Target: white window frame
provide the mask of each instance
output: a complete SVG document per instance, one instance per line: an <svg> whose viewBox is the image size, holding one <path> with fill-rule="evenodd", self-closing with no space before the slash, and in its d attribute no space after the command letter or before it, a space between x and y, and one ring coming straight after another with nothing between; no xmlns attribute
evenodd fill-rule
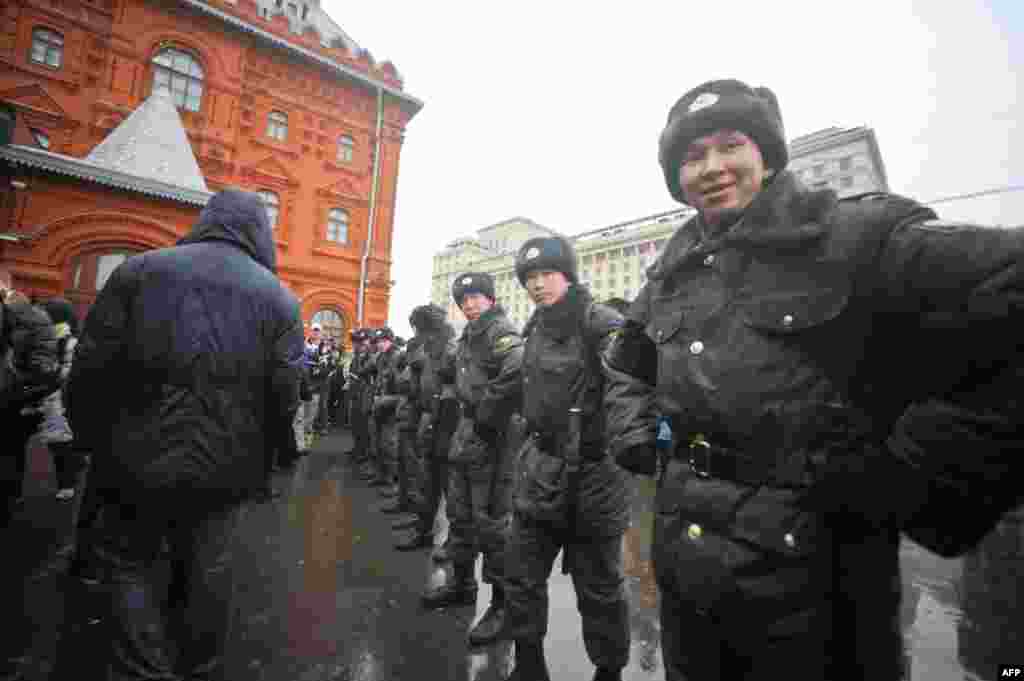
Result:
<svg viewBox="0 0 1024 681"><path fill-rule="evenodd" d="M257 194L265 207L272 231L276 231L280 215L280 200L278 196L275 192L268 190L257 190Z"/></svg>
<svg viewBox="0 0 1024 681"><path fill-rule="evenodd" d="M161 87L166 87L173 97L177 108L197 112L201 109L204 87L205 74L199 59L192 53L177 46L165 46L156 53L151 61L153 69L152 93Z"/></svg>
<svg viewBox="0 0 1024 681"><path fill-rule="evenodd" d="M64 40L63 35L51 29L43 27L37 27L32 30L32 41L29 56L30 61L53 69L58 69L62 68Z"/></svg>
<svg viewBox="0 0 1024 681"><path fill-rule="evenodd" d="M350 217L347 211L341 208L333 208L329 211L325 235L325 238L329 241L343 245L348 245L348 235L349 231Z"/></svg>
<svg viewBox="0 0 1024 681"><path fill-rule="evenodd" d="M288 133L288 117L287 113L277 110L273 110L268 113L266 136L281 142L287 141Z"/></svg>

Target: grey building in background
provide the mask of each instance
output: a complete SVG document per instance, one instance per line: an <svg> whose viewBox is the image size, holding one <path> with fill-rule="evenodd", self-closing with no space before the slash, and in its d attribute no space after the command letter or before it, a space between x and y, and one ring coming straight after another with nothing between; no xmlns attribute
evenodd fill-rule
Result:
<svg viewBox="0 0 1024 681"><path fill-rule="evenodd" d="M670 211L611 225L568 237L577 252L577 264L581 283L588 287L599 302L617 296L631 301L646 281L646 269L661 252L673 232L694 213L690 208L678 208ZM559 233L520 216L478 230L475 235L454 240L434 257L431 300L447 311L449 320L459 332L466 322L451 297L451 287L457 274L470 270L490 273L495 277L497 301L503 306L512 322L521 328L535 309L515 275L514 256L520 245L531 237L555 235Z"/></svg>
<svg viewBox="0 0 1024 681"><path fill-rule="evenodd" d="M843 129L831 127L798 137L791 141L789 146L790 158L788 169L793 172L810 188L833 188L841 198L874 191L890 191L884 165L873 129L866 127Z"/></svg>

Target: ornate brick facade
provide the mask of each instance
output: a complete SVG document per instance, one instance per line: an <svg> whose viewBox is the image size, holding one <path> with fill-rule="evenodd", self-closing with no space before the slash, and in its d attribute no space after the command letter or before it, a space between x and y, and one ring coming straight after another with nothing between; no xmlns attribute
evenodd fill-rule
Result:
<svg viewBox="0 0 1024 681"><path fill-rule="evenodd" d="M153 59L165 49L189 56L202 91L198 101L178 108L182 123L209 190L232 186L273 193L278 205L277 236L280 278L302 299L304 320L324 309L339 313L346 328L356 324L361 261L370 225L378 98L383 110L373 244L368 262L364 325L387 323L393 221L400 153L405 127L422 104L404 92L397 71L391 63L376 64L365 49L353 48L352 40L326 39L307 23L298 34L285 12L274 14L248 0L174 0L12 0L0 6L0 101L14 108L18 120L12 142L16 145L48 144L49 151L82 159L151 94L159 67ZM200 206L19 166L8 166L0 193L0 262L13 271L16 285L39 296L62 294L88 304L96 295L88 283L97 264L90 254L131 252L170 245L188 230ZM285 114L287 132L270 135L270 113ZM330 216L341 218L345 239L327 225Z"/></svg>

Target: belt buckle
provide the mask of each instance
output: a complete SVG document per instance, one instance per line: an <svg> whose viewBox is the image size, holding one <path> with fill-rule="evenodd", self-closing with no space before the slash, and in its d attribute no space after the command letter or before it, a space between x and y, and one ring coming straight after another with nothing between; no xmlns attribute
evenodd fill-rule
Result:
<svg viewBox="0 0 1024 681"><path fill-rule="evenodd" d="M711 444L706 440L702 434L697 434L690 439L689 446L690 452L688 462L692 470L699 478L706 479L712 477L711 464ZM700 459L703 459L704 467L702 468L700 464ZM703 456L700 456L699 452L703 452Z"/></svg>

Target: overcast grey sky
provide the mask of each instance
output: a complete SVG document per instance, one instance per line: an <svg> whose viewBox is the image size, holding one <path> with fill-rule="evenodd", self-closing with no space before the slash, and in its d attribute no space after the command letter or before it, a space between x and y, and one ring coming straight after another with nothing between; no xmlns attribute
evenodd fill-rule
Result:
<svg viewBox="0 0 1024 681"><path fill-rule="evenodd" d="M333 18L378 60L391 59L404 77L406 90L426 103L408 127L399 174L392 275L396 281L388 321L402 336L410 333L406 318L414 306L429 302L432 255L451 239L517 215L569 234L676 208L665 188L657 162L656 143L670 105L687 90L709 79L729 77L772 88L778 96L788 138L831 126L875 128L892 190L923 201L1024 182L1024 108L1019 99L1024 62L1024 1L994 0L945 3L932 0L866 0L856 3L822 1L668 3L639 0L606 6L566 0L458 3L321 1ZM941 218L1011 225L1024 224L1024 192L937 205Z"/></svg>

